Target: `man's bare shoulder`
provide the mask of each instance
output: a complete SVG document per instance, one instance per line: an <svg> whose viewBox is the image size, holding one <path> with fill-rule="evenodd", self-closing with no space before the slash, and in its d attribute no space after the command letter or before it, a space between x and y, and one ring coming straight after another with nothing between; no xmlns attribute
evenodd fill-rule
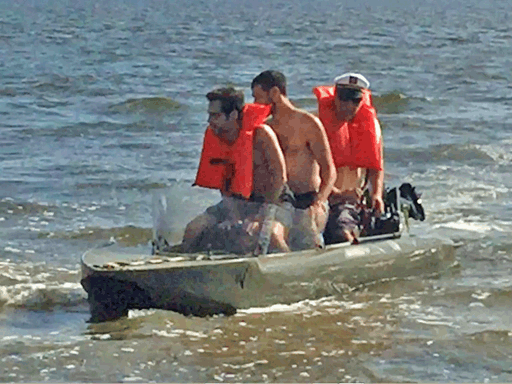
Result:
<svg viewBox="0 0 512 384"><path fill-rule="evenodd" d="M319 129L323 131L323 126L319 118L312 113L309 112L301 109L297 109L297 111L300 115L300 120L304 127L308 126L315 130Z"/></svg>
<svg viewBox="0 0 512 384"><path fill-rule="evenodd" d="M277 136L274 131L270 126L266 124L262 124L259 128L255 130L255 135L254 140L257 142L267 142L277 140Z"/></svg>

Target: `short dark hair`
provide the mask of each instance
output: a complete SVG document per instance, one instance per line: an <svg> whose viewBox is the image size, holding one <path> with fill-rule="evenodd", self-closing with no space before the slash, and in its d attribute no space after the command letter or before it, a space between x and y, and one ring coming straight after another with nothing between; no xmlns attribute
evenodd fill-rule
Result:
<svg viewBox="0 0 512 384"><path fill-rule="evenodd" d="M240 116L244 105L244 95L242 91L238 90L233 87L225 87L219 88L213 90L206 95L206 98L210 101L221 100L221 110L225 115L229 115L233 110L237 110Z"/></svg>
<svg viewBox="0 0 512 384"><path fill-rule="evenodd" d="M278 71L272 70L269 70L262 72L252 80L251 87L252 89L257 85L261 86L262 89L267 92L273 87L277 87L282 94L286 96L286 78L284 74Z"/></svg>
<svg viewBox="0 0 512 384"><path fill-rule="evenodd" d="M361 89L337 85L336 88L336 96L339 100L344 101L350 101L354 103L355 104L359 104L361 101L363 96L363 92Z"/></svg>

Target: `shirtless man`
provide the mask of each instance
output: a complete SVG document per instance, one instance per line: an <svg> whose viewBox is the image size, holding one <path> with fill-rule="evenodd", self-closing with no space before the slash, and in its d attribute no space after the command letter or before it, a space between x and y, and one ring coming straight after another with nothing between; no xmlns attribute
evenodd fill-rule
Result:
<svg viewBox="0 0 512 384"><path fill-rule="evenodd" d="M359 205L365 182L369 181L369 188L371 205L377 217L384 212L383 191L384 166L383 161L381 129L371 102L371 94L369 90L369 81L363 76L356 73L347 73L336 78L334 86L325 86L317 87L313 90L318 99L319 115L328 136L334 162L337 169L337 179L329 199L331 209L325 235L326 243L334 243L344 241L357 242L359 221Z"/></svg>
<svg viewBox="0 0 512 384"><path fill-rule="evenodd" d="M274 203L278 201L286 181L285 161L277 137L271 128L263 123L268 116L270 108L264 105L250 104L244 105L244 97L242 92L230 87L216 89L206 95L209 101L208 112L209 116L199 168L194 185L220 190L223 198L217 205L208 208L205 212L194 219L186 226L181 249L186 252L196 251L201 236L206 229L223 222L227 226L247 219L247 202L252 200L261 202ZM274 226L273 240L276 247L282 251L289 251L278 227ZM259 224L254 222L258 212L253 212L247 224L249 233L259 228ZM263 205L254 203L253 207Z"/></svg>
<svg viewBox="0 0 512 384"><path fill-rule="evenodd" d="M285 76L277 71L264 71L254 78L251 85L255 103L268 104L272 106L272 120L269 124L276 134L284 154L286 165L288 184L295 197L294 207L303 210L309 209L313 224L318 233L322 232L327 221L328 207L327 202L335 181L336 173L325 131L319 119L306 111L294 107L287 97ZM324 244L315 244L320 247Z"/></svg>

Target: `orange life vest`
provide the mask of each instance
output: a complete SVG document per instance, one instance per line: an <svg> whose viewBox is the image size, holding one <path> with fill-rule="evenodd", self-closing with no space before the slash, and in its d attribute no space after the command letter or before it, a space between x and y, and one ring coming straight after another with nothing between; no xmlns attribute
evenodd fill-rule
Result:
<svg viewBox="0 0 512 384"><path fill-rule="evenodd" d="M318 100L319 110L319 117L323 124L329 141L333 158L336 168L347 166L353 168L369 168L377 170L382 170L381 146L381 134L380 127L376 118L376 112L372 104L371 92L368 90L363 90L363 96L360 107L352 120L340 123L336 117L334 106L335 90L335 86L320 86L312 89Z"/></svg>
<svg viewBox="0 0 512 384"><path fill-rule="evenodd" d="M228 195L237 195L249 198L253 190L253 139L255 129L260 127L269 115L271 106L260 104L246 104L243 110L242 127L238 137L231 146L216 136L210 126L206 129L199 166L194 185L208 188L217 189Z"/></svg>

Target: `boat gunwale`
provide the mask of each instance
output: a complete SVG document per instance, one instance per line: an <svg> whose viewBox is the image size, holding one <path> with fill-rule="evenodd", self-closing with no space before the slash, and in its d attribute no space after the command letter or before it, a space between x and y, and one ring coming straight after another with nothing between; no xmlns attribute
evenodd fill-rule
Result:
<svg viewBox="0 0 512 384"><path fill-rule="evenodd" d="M148 255L133 253L133 259L132 263L140 262L146 260L143 264L132 264L124 261L117 261L112 257L111 262L118 265L108 269L107 264L100 265L94 264L87 261L87 257L98 252L105 252L105 255L114 255L120 252L114 252L107 249L115 244L104 245L87 250L81 257L81 261L82 267L94 272L108 274L119 272L137 272L156 271L168 269L178 269L231 264L264 262L279 259L296 257L309 255L313 256L325 254L338 249L342 249L352 247L357 247L371 243L389 240L396 240L402 238L402 232L396 232L394 233L362 238L359 244L354 244L346 242L329 245L322 249L311 249L289 252L272 253L264 256L240 255L231 254L215 255L209 256L203 253L184 254L176 253L172 253L157 255ZM172 261L165 259L180 258L189 258L189 260ZM150 263L151 258L157 259L159 258L163 261L156 263ZM203 256L203 259L197 259Z"/></svg>

